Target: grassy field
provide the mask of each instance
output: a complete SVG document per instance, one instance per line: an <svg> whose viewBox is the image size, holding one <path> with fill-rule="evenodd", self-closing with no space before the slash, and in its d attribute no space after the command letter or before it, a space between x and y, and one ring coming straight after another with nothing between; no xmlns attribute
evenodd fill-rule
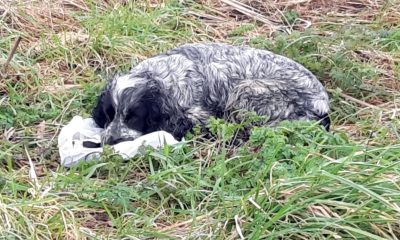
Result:
<svg viewBox="0 0 400 240"><path fill-rule="evenodd" d="M400 239L400 0L343 0L339 1L317 0L202 0L194 1L162 0L140 1L53 0L23 1L0 0L0 239L271 239ZM206 138L197 132L188 136L186 144L159 150L147 149L142 156L123 161L110 151L105 151L100 162L82 164L71 169L65 169L59 165L57 138L60 128L76 114L87 118L101 88L112 74L127 70L141 60L183 43L216 41L267 49L294 59L309 68L329 90L332 109L332 131L327 133L313 123L296 122L284 123L276 128L261 127L252 129L248 140L238 146L230 143L242 132L244 124L227 123L217 119L211 119L208 128L212 134ZM16 44L15 54L10 53Z"/></svg>

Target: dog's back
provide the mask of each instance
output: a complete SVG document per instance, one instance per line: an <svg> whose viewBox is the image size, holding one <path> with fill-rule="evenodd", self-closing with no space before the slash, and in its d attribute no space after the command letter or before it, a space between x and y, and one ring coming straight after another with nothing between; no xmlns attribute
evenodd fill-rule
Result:
<svg viewBox="0 0 400 240"><path fill-rule="evenodd" d="M311 72L301 65L290 59L267 51L246 47L240 47L223 44L188 44L164 53L168 57L179 55L194 63L195 69L199 73L202 84L202 106L216 112L227 112L241 109L250 110L269 117L271 123L287 119L306 119L319 120L323 119L322 124L328 128L330 123L327 115L329 111L329 101L327 93L322 85Z"/></svg>

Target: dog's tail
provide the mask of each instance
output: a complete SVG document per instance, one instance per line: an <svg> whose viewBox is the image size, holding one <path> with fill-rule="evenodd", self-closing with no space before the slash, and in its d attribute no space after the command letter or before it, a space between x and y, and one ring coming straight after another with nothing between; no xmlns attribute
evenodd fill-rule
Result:
<svg viewBox="0 0 400 240"><path fill-rule="evenodd" d="M330 130L331 122L329 115L327 113L321 116L319 121L322 126L325 126L323 127L327 130L325 131L329 131Z"/></svg>

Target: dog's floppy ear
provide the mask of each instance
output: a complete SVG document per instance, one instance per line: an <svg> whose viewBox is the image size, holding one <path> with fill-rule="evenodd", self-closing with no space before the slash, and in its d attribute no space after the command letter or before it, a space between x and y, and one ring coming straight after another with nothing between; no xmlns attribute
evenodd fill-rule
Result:
<svg viewBox="0 0 400 240"><path fill-rule="evenodd" d="M185 114L173 97L166 95L168 94L160 82L151 79L151 77L147 77L148 81L144 84L131 89L125 92L130 96L134 96L133 100L128 101L132 103L131 108L132 112L137 116L131 123L131 127L145 134L160 130L166 131L172 134L175 138L180 139L193 127L193 124Z"/></svg>
<svg viewBox="0 0 400 240"><path fill-rule="evenodd" d="M165 110L163 101L165 99L162 92L161 87L157 81L149 80L143 88L142 87L143 91L140 98L141 106L145 108L147 113L145 119L145 133L156 131L161 129L164 123L168 116L162 111Z"/></svg>
<svg viewBox="0 0 400 240"><path fill-rule="evenodd" d="M157 125L162 127L157 130L162 129L171 133L176 138L180 140L184 137L187 132L192 129L194 125L184 112L184 110L179 107L177 102L170 102L171 97L166 96L167 93L163 92L159 82L154 81L150 81L147 85L147 91L146 97L151 100L150 117L148 120L151 125L155 126Z"/></svg>
<svg viewBox="0 0 400 240"><path fill-rule="evenodd" d="M112 104L112 97L109 90L104 90L99 97L98 96L97 102L92 112L92 117L98 126L102 128L105 128L107 124L111 122L114 118L115 114L115 110Z"/></svg>

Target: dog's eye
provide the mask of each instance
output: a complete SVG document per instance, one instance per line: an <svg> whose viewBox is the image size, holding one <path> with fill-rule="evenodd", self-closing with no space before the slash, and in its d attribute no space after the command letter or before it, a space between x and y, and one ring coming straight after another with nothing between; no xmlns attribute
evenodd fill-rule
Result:
<svg viewBox="0 0 400 240"><path fill-rule="evenodd" d="M137 116L137 114L133 111L131 111L127 113L125 118L129 120L130 119L138 117Z"/></svg>

